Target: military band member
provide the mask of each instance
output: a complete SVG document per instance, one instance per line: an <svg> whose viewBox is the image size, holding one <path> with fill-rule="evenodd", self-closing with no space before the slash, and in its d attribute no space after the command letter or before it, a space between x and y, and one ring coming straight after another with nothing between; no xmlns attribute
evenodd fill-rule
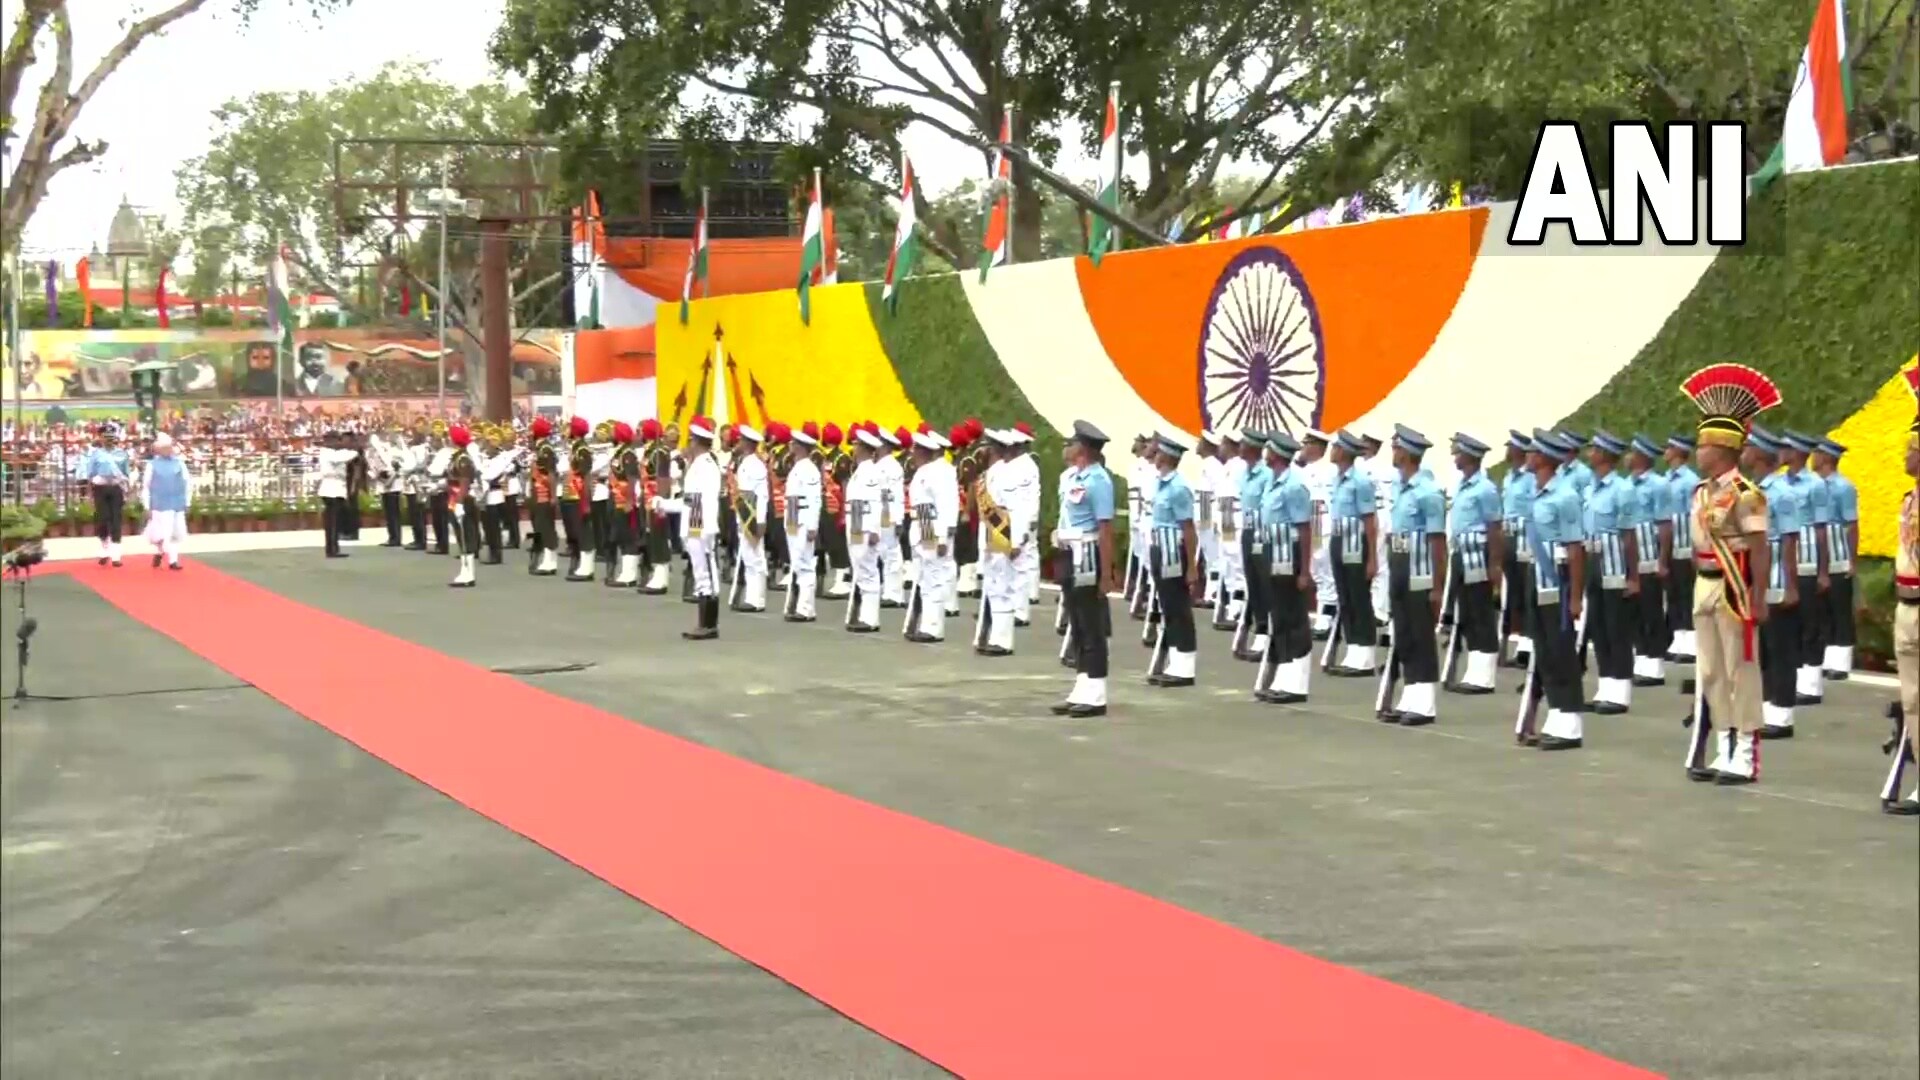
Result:
<svg viewBox="0 0 1920 1080"><path fill-rule="evenodd" d="M445 420L435 420L430 427L427 461L425 471L429 518L433 534L433 546L428 549L430 553L444 555L449 553L449 530L451 519L448 503L446 473L455 448L448 442L449 428Z"/></svg>
<svg viewBox="0 0 1920 1080"><path fill-rule="evenodd" d="M1637 598L1632 685L1639 687L1661 686L1665 681L1665 658L1672 644L1666 608L1666 583L1670 570L1663 539L1673 510L1668 481L1652 469L1662 455L1661 447L1645 434L1636 434L1629 443L1627 458L1628 480L1635 499L1635 546L1640 584Z"/></svg>
<svg viewBox="0 0 1920 1080"><path fill-rule="evenodd" d="M500 445L511 457L512 463L507 472L502 489L503 499L500 505L499 520L503 533L504 547L510 550L518 550L521 545L521 521L525 489L525 478L530 452L522 443L520 434L512 423L500 424Z"/></svg>
<svg viewBox="0 0 1920 1080"><path fill-rule="evenodd" d="M1920 758L1920 416L1911 425L1905 449L1904 473L1912 481L1900 504L1894 572L1896 606L1893 615L1893 641L1902 711L1904 744L1891 747L1892 762L1881 792L1882 809L1887 813L1905 816L1920 815L1920 784L1904 799L1900 798L1903 773ZM1920 396L1920 369L1910 368L1903 371L1914 393Z"/></svg>
<svg viewBox="0 0 1920 1080"><path fill-rule="evenodd" d="M76 476L89 485L93 503L95 530L100 547L98 565L122 566L121 547L124 526L126 493L132 481L132 458L120 444L121 432L118 423L109 421L99 429L99 444L89 449L76 468Z"/></svg>
<svg viewBox="0 0 1920 1080"><path fill-rule="evenodd" d="M1669 523L1662 531L1663 556L1667 561L1669 572L1666 582L1668 623L1671 633L1667 661L1692 665L1696 657L1696 636L1693 626L1693 610L1696 556L1691 499L1701 479L1691 465L1695 452L1695 439L1684 435L1673 435L1667 440L1665 458L1669 466L1665 476Z"/></svg>
<svg viewBox="0 0 1920 1080"><path fill-rule="evenodd" d="M643 509L642 579L637 590L644 595L663 595L668 591L672 557L679 537L671 532L674 523L668 515ZM673 450L665 429L655 418L644 419L640 428L643 508L651 507L653 496L672 493L673 488Z"/></svg>
<svg viewBox="0 0 1920 1080"><path fill-rule="evenodd" d="M1450 594L1454 617L1447 658L1464 651L1464 667L1458 678L1448 683L1452 663L1443 663L1439 673L1442 684L1452 691L1465 694L1492 693L1502 649L1500 601L1508 540L1504 525L1504 500L1481 466L1490 446L1464 433L1455 433L1450 443L1458 479L1447 516L1448 576L1442 595Z"/></svg>
<svg viewBox="0 0 1920 1080"><path fill-rule="evenodd" d="M902 497L900 513L896 516L894 533L901 555L900 572L901 576L903 604L907 602L907 594L918 579L914 563L915 554L909 535L912 522L914 518L911 481L915 463L913 440L914 433L902 425L896 427L888 438L888 455L901 471Z"/></svg>
<svg viewBox="0 0 1920 1080"><path fill-rule="evenodd" d="M605 560L611 573L618 562L618 540L612 528L610 469L618 447L614 444L615 421L605 420L596 425L590 445L591 463L588 476L590 488L590 507L588 515L595 540L594 560ZM595 567L588 564L588 580L594 575Z"/></svg>
<svg viewBox="0 0 1920 1080"><path fill-rule="evenodd" d="M697 609L695 628L681 634L687 640L710 640L718 637L719 609L719 569L712 547L723 497L721 468L711 449L715 434L713 421L697 415L688 422L687 460L678 496L657 495L652 509L659 514L680 515L682 546L688 557Z"/></svg>
<svg viewBox="0 0 1920 1080"><path fill-rule="evenodd" d="M356 424L350 424L345 427L335 429L339 447L354 450L354 457L346 463L346 493L339 520L340 539L358 542L361 524L361 497L368 489L369 480L366 460L362 451L363 439Z"/></svg>
<svg viewBox="0 0 1920 1080"><path fill-rule="evenodd" d="M1529 518L1524 529L1532 554L1528 607L1532 653L1515 735L1519 744L1553 751L1574 749L1583 746L1581 679L1575 627L1580 623L1586 590L1587 558L1583 529L1583 500L1570 469L1577 460L1581 446L1543 429L1535 429L1526 464L1535 481ZM1542 701L1547 707L1546 719L1536 727L1535 719Z"/></svg>
<svg viewBox="0 0 1920 1080"><path fill-rule="evenodd" d="M405 484L404 467L405 450L392 433L374 432L368 436L365 450L370 478L379 494L387 537L381 546L397 548L403 546L402 527L402 496Z"/></svg>
<svg viewBox="0 0 1920 1080"><path fill-rule="evenodd" d="M886 480L878 463L886 445L871 422L862 422L854 432L854 467L845 489L848 541L852 566L852 595L848 604L846 629L856 633L872 633L878 631L882 581L882 534L891 530L890 520L883 524L883 497Z"/></svg>
<svg viewBox="0 0 1920 1080"><path fill-rule="evenodd" d="M428 508L431 498L431 482L427 474L427 467L432 454L426 420L417 420L407 437L401 461L405 509L411 538L406 547L408 551L427 551L427 522Z"/></svg>
<svg viewBox="0 0 1920 1080"><path fill-rule="evenodd" d="M517 456L518 448L513 443L511 433L504 425L481 424L476 446L470 449L480 474L481 520L486 554L482 562L488 565L499 565L502 561L502 549L505 530L507 488L518 465Z"/></svg>
<svg viewBox="0 0 1920 1080"><path fill-rule="evenodd" d="M982 655L998 657L1013 654L1017 580L1014 559L1019 539L1018 505L1027 497L1013 487L1018 479L1010 463L1015 444L1012 432L988 428L984 437L990 456L975 489L975 505L980 517L982 599L974 636L975 651Z"/></svg>
<svg viewBox="0 0 1920 1080"><path fill-rule="evenodd" d="M1258 519L1266 533L1260 565L1266 576L1263 602L1269 624L1269 634L1256 677L1254 693L1258 700L1278 705L1307 701L1313 637L1312 619L1317 607L1311 564L1311 538L1316 510L1312 494L1294 462L1301 445L1282 431L1265 438L1266 462L1272 476L1265 489Z"/></svg>
<svg viewBox="0 0 1920 1080"><path fill-rule="evenodd" d="M1313 632L1316 640L1330 635L1337 610L1333 565L1328 553L1332 528L1329 507L1333 485L1337 472L1328 455L1330 436L1316 429L1309 429L1302 438L1297 468L1315 503L1315 515L1312 539L1314 590L1318 605L1313 614Z"/></svg>
<svg viewBox="0 0 1920 1080"><path fill-rule="evenodd" d="M1330 661L1336 645L1344 649L1329 667L1329 673L1348 677L1369 677L1376 674L1375 644L1377 627L1370 586L1376 572L1378 520L1376 514L1376 495L1371 476L1357 463L1365 445L1353 434L1342 429L1329 449L1336 471L1328 508L1332 523L1331 544L1339 620L1328 646Z"/></svg>
<svg viewBox="0 0 1920 1080"><path fill-rule="evenodd" d="M447 506L458 555L457 575L449 583L450 587L466 588L475 586L477 554L481 543L480 507L474 496L475 485L479 482L478 471L470 452L472 436L465 426L454 426L447 432L451 445L445 472Z"/></svg>
<svg viewBox="0 0 1920 1080"><path fill-rule="evenodd" d="M954 593L955 603L949 609L950 616L959 614L957 599L983 597L979 513L975 498L976 486L985 469L990 450L985 439L985 426L971 418L956 424L949 433L961 502L961 522L956 535L956 561L958 569Z"/></svg>
<svg viewBox="0 0 1920 1080"><path fill-rule="evenodd" d="M1501 488L1502 518L1507 541L1504 551L1501 597L1503 644L1511 650L1511 658L1501 662L1520 668L1528 667L1532 649L1527 608L1532 585L1532 546L1528 541L1526 529L1531 519L1532 502L1537 492L1537 481L1527 465L1532 436L1517 430L1510 430L1506 453L1508 471Z"/></svg>
<svg viewBox="0 0 1920 1080"><path fill-rule="evenodd" d="M1759 780L1759 741L1763 724L1763 691L1756 630L1765 628L1773 617L1767 597L1771 582L1778 580L1772 561L1766 496L1738 468L1754 416L1780 403L1779 390L1761 373L1737 364L1714 364L1693 374L1681 388L1702 412L1696 455L1702 479L1689 498L1696 567L1693 607L1697 649L1696 691L1700 698L1688 762L1689 776L1725 784L1746 784ZM1709 739L1716 752L1711 765L1701 766Z"/></svg>
<svg viewBox="0 0 1920 1080"><path fill-rule="evenodd" d="M322 444L315 454L318 482L317 493L322 503L324 550L326 558L343 558L347 555L339 548L346 526L346 510L349 490L348 473L359 452L345 445L344 433L330 430L322 436Z"/></svg>
<svg viewBox="0 0 1920 1080"><path fill-rule="evenodd" d="M1840 460L1847 448L1829 438L1818 443L1812 456L1812 468L1828 485L1830 515L1827 530L1830 586L1826 594L1828 641L1823 658L1823 675L1825 679L1846 680L1850 675L1855 641L1855 598L1853 556L1858 547L1859 523L1858 495L1854 483L1837 469Z"/></svg>
<svg viewBox="0 0 1920 1080"><path fill-rule="evenodd" d="M1817 705L1824 700L1822 667L1828 642L1828 594L1831 587L1829 540L1833 517L1830 490L1825 480L1810 468L1810 459L1818 440L1790 430L1779 438L1786 479L1792 484L1802 514L1796 546L1797 564L1787 569L1797 577L1801 629L1796 680L1796 705Z"/></svg>
<svg viewBox="0 0 1920 1080"><path fill-rule="evenodd" d="M1199 462L1196 478L1192 485L1196 510L1196 531L1199 547L1199 556L1205 571L1206 585L1200 603L1210 609L1216 605L1220 583L1219 533L1215 521L1215 500L1224 476L1224 467L1219 459L1217 434L1207 429L1197 437L1194 453Z"/></svg>
<svg viewBox="0 0 1920 1080"><path fill-rule="evenodd" d="M906 639L922 643L935 643L944 640L944 627L949 597L957 572L953 557L953 538L959 524L959 494L956 474L944 455L947 441L929 427L913 436L915 458L910 499L914 514L908 537L914 553L911 563L916 573L906 620Z"/></svg>
<svg viewBox="0 0 1920 1080"><path fill-rule="evenodd" d="M768 569L766 550L767 524L770 496L767 464L761 453L765 435L750 425L735 425L739 451L736 457L729 500L733 506L739 532L733 594L729 603L733 611L745 613L759 613L765 610Z"/></svg>
<svg viewBox="0 0 1920 1080"><path fill-rule="evenodd" d="M567 580L583 581L592 579L595 559L591 517L592 453L589 441L590 426L584 417L576 415L570 418L568 425L568 439L560 466L559 513L572 562Z"/></svg>
<svg viewBox="0 0 1920 1080"><path fill-rule="evenodd" d="M545 416L534 417L529 432L531 450L527 489L531 529L529 543L529 573L538 576L554 576L558 571L559 532L557 526L556 496L560 486L560 463L564 458L563 448L554 436L552 424Z"/></svg>
<svg viewBox="0 0 1920 1080"><path fill-rule="evenodd" d="M1751 428L1742 457L1749 476L1758 478L1758 487L1766 502L1769 569L1764 598L1770 614L1759 630L1759 661L1764 699L1761 734L1766 739L1792 738L1797 694L1802 608L1799 582L1795 570L1798 563L1798 545L1806 514L1796 485L1779 469L1782 446L1777 436L1756 424Z"/></svg>
<svg viewBox="0 0 1920 1080"><path fill-rule="evenodd" d="M768 513L765 546L769 587L781 591L788 589L792 570L790 559L787 530L782 525L786 516L785 484L794 456L791 427L782 421L768 421L765 436L765 456L769 492Z"/></svg>
<svg viewBox="0 0 1920 1080"><path fill-rule="evenodd" d="M1015 579L1014 623L1016 627L1030 626L1032 605L1038 600L1041 569L1039 534L1043 486L1040 467L1033 454L1034 438L1030 425L1017 421L1008 431L1015 444L1009 464L1014 473L1013 490L1023 493L1028 500L1018 508L1020 515L1016 520L1016 537L1024 537L1024 541L1016 549L1013 561Z"/></svg>
<svg viewBox="0 0 1920 1080"><path fill-rule="evenodd" d="M1232 653L1236 659L1257 662L1265 655L1271 638L1266 601L1270 571L1267 547L1268 535L1260 517L1266 492L1274 474L1266 461L1268 432L1247 430L1241 433L1241 450L1246 469L1239 479L1238 497L1239 523L1239 595L1235 597L1238 614L1233 626Z"/></svg>
<svg viewBox="0 0 1920 1080"><path fill-rule="evenodd" d="M1447 564L1447 519L1444 495L1432 476L1422 468L1422 458L1432 444L1423 434L1396 424L1390 458L1397 472L1389 512L1388 564L1389 608L1394 633L1376 704L1376 716L1383 721L1418 727L1435 722L1437 711L1437 686L1440 675L1436 630L1443 608L1443 583L1438 576ZM1389 708L1389 692L1396 681L1403 684L1398 700Z"/></svg>
<svg viewBox="0 0 1920 1080"><path fill-rule="evenodd" d="M1591 646L1599 679L1590 710L1600 715L1618 715L1630 710L1634 646L1640 584L1635 532L1637 500L1630 482L1616 470L1626 443L1605 431L1596 432L1586 446L1593 480L1585 492L1583 526L1589 569L1584 623L1581 633L1584 647Z"/></svg>
<svg viewBox="0 0 1920 1080"><path fill-rule="evenodd" d="M880 484L880 560L882 579L880 591L881 607L891 609L903 608L905 600L904 558L899 540L898 527L905 521L905 474L897 452L903 448L901 438L873 423L871 430L883 443L873 462Z"/></svg>
<svg viewBox="0 0 1920 1080"><path fill-rule="evenodd" d="M1156 476L1152 499L1148 570L1153 580L1153 603L1160 615L1161 624L1147 681L1158 687L1193 686L1197 671L1197 639L1192 597L1201 590L1200 568L1194 560L1195 541L1191 492L1177 470L1186 447L1165 434L1157 434L1152 443Z"/></svg>
<svg viewBox="0 0 1920 1080"><path fill-rule="evenodd" d="M607 518L611 552L605 584L611 587L632 587L639 582L640 552L644 542L642 522L649 516L643 503L644 485L639 452L634 445L636 433L628 423L618 422L613 425L611 444L614 450L607 466L606 481L609 493Z"/></svg>
<svg viewBox="0 0 1920 1080"><path fill-rule="evenodd" d="M1106 715L1111 621L1107 595L1120 587L1117 565L1117 538L1114 530L1115 496L1112 478L1101 457L1108 437L1094 425L1076 419L1068 445L1073 464L1063 488L1061 523L1054 533L1055 548L1062 551L1060 584L1067 603L1069 657L1076 672L1075 684L1064 701L1051 707L1054 714L1081 717Z"/></svg>
<svg viewBox="0 0 1920 1080"><path fill-rule="evenodd" d="M784 617L787 622L813 622L816 618L817 575L819 571L816 552L822 529L831 526L831 519L823 517L823 483L817 426L810 421L790 437L796 450L784 484L784 508L780 527L785 532L791 576L785 598Z"/></svg>

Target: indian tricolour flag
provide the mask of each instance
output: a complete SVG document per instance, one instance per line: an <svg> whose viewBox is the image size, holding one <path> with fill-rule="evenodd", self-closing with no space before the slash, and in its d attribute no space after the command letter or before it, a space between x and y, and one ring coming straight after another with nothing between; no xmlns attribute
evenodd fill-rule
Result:
<svg viewBox="0 0 1920 1080"><path fill-rule="evenodd" d="M1850 86L1846 60L1846 24L1843 0L1819 0L1810 36L1799 66L1787 108L1780 144L1752 179L1753 190L1760 190L1785 173L1833 166L1843 161L1848 145L1847 114L1850 102Z"/></svg>
<svg viewBox="0 0 1920 1080"><path fill-rule="evenodd" d="M1100 187L1097 193L1098 203L1117 212L1120 202L1121 153L1118 132L1118 83L1110 85L1103 125L1100 155ZM1096 214L1092 218L1089 236L1089 257L1096 267L1106 253L1118 247L1118 234L1110 221Z"/></svg>
<svg viewBox="0 0 1920 1080"><path fill-rule="evenodd" d="M814 169L813 174L813 187L803 229L802 260L797 288L799 297L800 312L803 324L810 325L810 292L816 272L825 263L825 243L820 169Z"/></svg>
<svg viewBox="0 0 1920 1080"><path fill-rule="evenodd" d="M706 283L708 279L708 204L707 189L703 187L701 193L701 202L696 221L687 266L684 277L679 312L679 322L685 326L689 320L691 299L696 285Z"/></svg>
<svg viewBox="0 0 1920 1080"><path fill-rule="evenodd" d="M295 319L291 304L288 271L284 248L278 248L269 263L267 288L268 292L268 312L271 329L278 344L288 348L292 348Z"/></svg>
<svg viewBox="0 0 1920 1080"><path fill-rule="evenodd" d="M991 267L1009 262L1010 252L1011 159L1003 149L996 148L993 157L992 201L982 243L982 256L980 264L980 281L984 283ZM1004 113L998 142L1003 146L1011 145L1013 109L1009 105Z"/></svg>
<svg viewBox="0 0 1920 1080"><path fill-rule="evenodd" d="M903 154L903 182L897 212L896 234L886 269L882 295L883 302L890 313L897 313L899 284L911 275L918 257L917 220L914 197L914 176L910 160Z"/></svg>

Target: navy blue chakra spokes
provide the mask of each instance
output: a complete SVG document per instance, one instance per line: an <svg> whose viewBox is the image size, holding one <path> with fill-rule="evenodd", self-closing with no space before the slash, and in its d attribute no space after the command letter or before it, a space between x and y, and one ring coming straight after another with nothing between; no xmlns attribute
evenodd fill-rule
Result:
<svg viewBox="0 0 1920 1080"><path fill-rule="evenodd" d="M1296 436L1320 425L1325 376L1325 351L1318 314L1301 273L1288 257L1276 248L1258 246L1239 253L1224 268L1212 292L1204 315L1199 358L1200 410L1205 428L1284 431Z"/></svg>

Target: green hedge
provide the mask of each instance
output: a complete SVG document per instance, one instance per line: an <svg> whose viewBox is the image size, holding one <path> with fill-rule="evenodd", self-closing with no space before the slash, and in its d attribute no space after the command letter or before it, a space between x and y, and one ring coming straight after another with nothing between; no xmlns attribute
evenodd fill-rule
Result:
<svg viewBox="0 0 1920 1080"><path fill-rule="evenodd" d="M1825 432L1859 409L1920 345L1915 313L1920 311L1920 161L1834 170L1784 179L1749 206L1749 245L1722 253L1635 360L1562 424L1585 430L1605 428L1620 434L1692 430L1699 413L1677 390L1685 376L1712 361L1738 361L1768 373L1781 387L1785 403L1765 416L1766 425Z"/></svg>
<svg viewBox="0 0 1920 1080"><path fill-rule="evenodd" d="M977 417L990 427L1006 427L1024 419L1034 430L1036 455L1043 476L1041 525L1044 531L1054 521L1057 501L1056 484L1064 439L1036 410L1005 371L997 355L975 319L957 274L911 278L902 285L897 316L888 312L881 299L882 285L869 284L866 294L874 324L908 398L927 419L944 427L969 417Z"/></svg>

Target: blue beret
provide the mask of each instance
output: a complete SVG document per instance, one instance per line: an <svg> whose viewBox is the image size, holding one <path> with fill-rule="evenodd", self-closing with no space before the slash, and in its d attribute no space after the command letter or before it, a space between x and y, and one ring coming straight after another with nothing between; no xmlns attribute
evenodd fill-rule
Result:
<svg viewBox="0 0 1920 1080"><path fill-rule="evenodd" d="M1696 442L1694 438L1683 434L1670 435L1667 441L1667 447L1690 454L1695 450Z"/></svg>
<svg viewBox="0 0 1920 1080"><path fill-rule="evenodd" d="M1509 448L1525 451L1530 450L1532 440L1528 434L1517 429L1510 429L1509 437L1507 444Z"/></svg>
<svg viewBox="0 0 1920 1080"><path fill-rule="evenodd" d="M1608 432L1602 430L1595 432L1587 445L1601 450L1606 453L1617 456L1625 452L1627 443Z"/></svg>
<svg viewBox="0 0 1920 1080"><path fill-rule="evenodd" d="M1631 440L1630 447L1633 451L1649 458L1657 458L1661 456L1661 448L1649 437L1643 434L1637 434Z"/></svg>
<svg viewBox="0 0 1920 1080"><path fill-rule="evenodd" d="M1847 447L1831 439L1823 439L1818 443L1817 448L1820 452L1837 459L1847 453Z"/></svg>
<svg viewBox="0 0 1920 1080"><path fill-rule="evenodd" d="M1489 453L1490 447L1481 441L1463 433L1457 432L1451 437L1451 444L1454 451L1478 457Z"/></svg>
<svg viewBox="0 0 1920 1080"><path fill-rule="evenodd" d="M1358 436L1345 429L1341 429L1335 435L1335 443L1353 454L1360 454L1365 452L1365 445Z"/></svg>
<svg viewBox="0 0 1920 1080"><path fill-rule="evenodd" d="M1186 446L1166 435L1156 435L1155 440L1155 451L1177 458L1182 456L1189 450Z"/></svg>

